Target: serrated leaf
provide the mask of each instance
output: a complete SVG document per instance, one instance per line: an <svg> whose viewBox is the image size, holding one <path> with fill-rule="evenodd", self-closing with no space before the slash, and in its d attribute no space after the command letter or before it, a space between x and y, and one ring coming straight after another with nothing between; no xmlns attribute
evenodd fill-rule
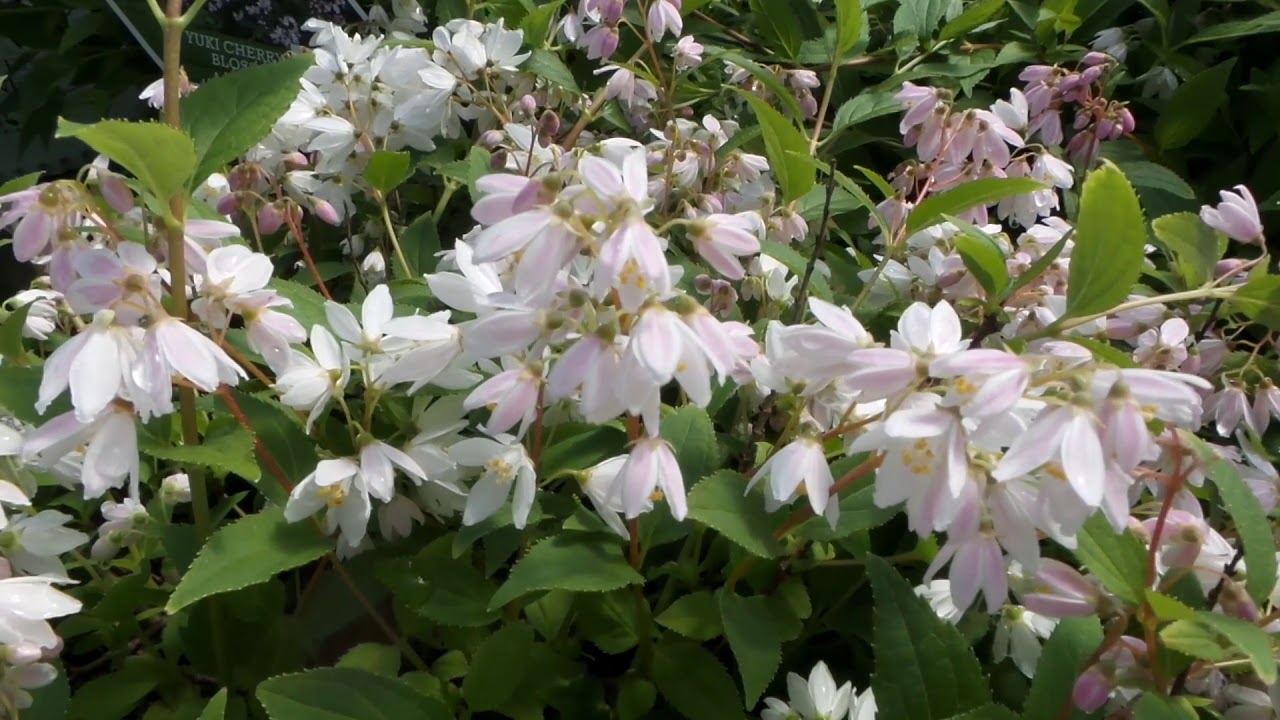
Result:
<svg viewBox="0 0 1280 720"><path fill-rule="evenodd" d="M37 171L11 179L0 185L0 196L8 195L14 193L31 188L37 184L43 174L43 171Z"/></svg>
<svg viewBox="0 0 1280 720"><path fill-rule="evenodd" d="M1169 596L1148 588L1144 593L1144 598L1157 618L1163 621L1169 621L1194 618L1196 611L1179 601Z"/></svg>
<svg viewBox="0 0 1280 720"><path fill-rule="evenodd" d="M274 278L269 282L268 287L292 303L291 307L276 308L278 310L294 317L309 332L314 325L326 325L324 306L325 300L317 291L292 281Z"/></svg>
<svg viewBox="0 0 1280 720"><path fill-rule="evenodd" d="M1155 693L1147 692L1142 695L1133 706L1132 720L1196 720L1199 716L1194 709L1182 698L1166 697Z"/></svg>
<svg viewBox="0 0 1280 720"><path fill-rule="evenodd" d="M445 706L435 699L420 694L401 681L358 670L341 668L318 668L299 673L273 677L259 684L255 693L272 720L403 720L408 717L417 720L451 720L454 716Z"/></svg>
<svg viewBox="0 0 1280 720"><path fill-rule="evenodd" d="M1127 529L1118 535L1101 513L1095 513L1083 526L1078 536L1078 545L1075 553L1077 558L1087 570L1098 578L1107 590L1129 603L1136 604L1141 602L1145 590L1146 550L1142 542Z"/></svg>
<svg viewBox="0 0 1280 720"><path fill-rule="evenodd" d="M875 556L867 556L866 568L874 596L873 633L876 655L876 669L872 682L879 715L897 720L938 720L971 711L991 701L989 685L969 644L954 626L940 619L904 578L885 561Z"/></svg>
<svg viewBox="0 0 1280 720"><path fill-rule="evenodd" d="M1018 720L1019 716L1014 712L1006 707L992 703L978 708L974 710L960 715L954 716L948 720Z"/></svg>
<svg viewBox="0 0 1280 720"><path fill-rule="evenodd" d="M1159 190L1183 199L1192 200L1196 199L1195 190L1173 171L1165 166L1150 161L1122 161L1116 160L1116 164L1135 187Z"/></svg>
<svg viewBox="0 0 1280 720"><path fill-rule="evenodd" d="M1197 74L1177 88L1157 118L1154 134L1158 146L1166 151L1184 146L1195 139L1208 128L1219 108L1226 101L1228 80L1237 59L1231 58L1226 61Z"/></svg>
<svg viewBox="0 0 1280 720"><path fill-rule="evenodd" d="M723 634L724 630L716 597L709 591L698 591L679 598L654 619L658 624L693 640L702 641L710 640Z"/></svg>
<svg viewBox="0 0 1280 720"><path fill-rule="evenodd" d="M1260 605L1264 605L1275 587L1277 579L1277 560L1272 524L1253 491L1246 485L1233 465L1215 453L1206 443L1188 434L1183 434L1194 446L1204 467L1204 473L1216 486L1223 504L1233 520L1239 540L1243 546L1247 575L1245 585L1247 592Z"/></svg>
<svg viewBox="0 0 1280 720"><path fill-rule="evenodd" d="M536 48L531 51L530 57L522 64L522 70L544 79L561 88L577 94L582 93L571 72L557 54L542 48Z"/></svg>
<svg viewBox="0 0 1280 720"><path fill-rule="evenodd" d="M1274 11L1247 20L1213 23L1200 32L1183 41L1180 45L1187 45L1275 32L1280 32L1280 11Z"/></svg>
<svg viewBox="0 0 1280 720"><path fill-rule="evenodd" d="M686 405L661 418L660 435L671 444L683 476L685 485L691 486L719 466L719 452L714 427L705 410L691 405Z"/></svg>
<svg viewBox="0 0 1280 720"><path fill-rule="evenodd" d="M794 249L775 240L769 239L761 243L761 253L769 256L780 262L792 273L798 277L803 277L806 272L809 260ZM812 296L829 301L833 301L833 293L827 279L816 269L810 276L809 291Z"/></svg>
<svg viewBox="0 0 1280 720"><path fill-rule="evenodd" d="M1042 183L1026 178L982 178L967 182L949 190L927 197L914 208L906 220L906 235L910 236L919 231L941 222L944 215L957 215L976 207L991 205L1005 198L1034 192L1045 188Z"/></svg>
<svg viewBox="0 0 1280 720"><path fill-rule="evenodd" d="M272 63L248 67L207 80L181 102L181 115L183 128L191 138L197 160L191 181L193 186L199 184L226 164L238 158L266 137L280 117L284 115L301 91L300 79L314 63L314 54L301 54Z"/></svg>
<svg viewBox="0 0 1280 720"><path fill-rule="evenodd" d="M555 442L544 449L540 471L544 477L551 477L563 470L570 469L583 470L613 456L625 453L626 435L622 430L611 426L586 426L577 433L561 438L562 432L559 425Z"/></svg>
<svg viewBox="0 0 1280 720"><path fill-rule="evenodd" d="M515 565L506 581L491 598L488 606L491 610L500 608L516 598L531 592L556 589L577 592L603 592L643 582L643 578L624 559L620 548L589 538L562 536L553 537L532 547L526 556Z"/></svg>
<svg viewBox="0 0 1280 720"><path fill-rule="evenodd" d="M1056 717L1062 707L1068 707L1076 678L1084 669L1084 664L1103 641L1103 632L1097 617L1067 618L1059 621L1043 648L1025 705L1023 715L1026 720L1037 720ZM1073 710L1072 718L1084 717L1082 712Z"/></svg>
<svg viewBox="0 0 1280 720"><path fill-rule="evenodd" d="M1250 277L1246 283L1230 297L1229 303L1252 320L1261 324L1272 330L1280 330L1280 276L1259 273Z"/></svg>
<svg viewBox="0 0 1280 720"><path fill-rule="evenodd" d="M764 558L780 557L785 551L773 534L777 522L765 511L762 500L758 495L744 496L746 484L740 474L731 470L720 470L708 476L690 491L688 498L688 517L713 529L752 554Z"/></svg>
<svg viewBox="0 0 1280 720"><path fill-rule="evenodd" d="M717 598L725 634L738 665L743 685L746 710L753 708L775 675L781 660L782 641L774 627L773 615L764 597L743 598L727 588L717 592Z"/></svg>
<svg viewBox="0 0 1280 720"><path fill-rule="evenodd" d="M733 680L715 655L696 643L668 636L656 646L653 667L653 679L659 691L669 704L688 720L741 720L746 717L740 708L741 701Z"/></svg>
<svg viewBox="0 0 1280 720"><path fill-rule="evenodd" d="M209 701L200 715L196 720L224 720L228 694L227 690L223 688Z"/></svg>
<svg viewBox="0 0 1280 720"><path fill-rule="evenodd" d="M816 183L816 169L809 159L809 142L803 133L784 116L759 97L742 91L742 96L752 108L761 127L767 157L781 190L782 199L786 202L797 200L810 190Z"/></svg>
<svg viewBox="0 0 1280 720"><path fill-rule="evenodd" d="M358 644L350 649L340 658L335 667L365 671L384 677L394 678L398 677L401 663L400 652L396 646L383 643L366 642Z"/></svg>
<svg viewBox="0 0 1280 720"><path fill-rule="evenodd" d="M208 540L172 593L166 606L166 612L172 614L206 597L240 589L270 580L280 573L316 560L331 550L333 541L323 535L309 522L287 523L280 507L271 507L218 529Z"/></svg>
<svg viewBox="0 0 1280 720"><path fill-rule="evenodd" d="M21 364L25 362L26 352L23 343L23 333L25 322L35 301L24 304L16 309L0 325L0 356L11 362Z"/></svg>
<svg viewBox="0 0 1280 720"><path fill-rule="evenodd" d="M1277 662L1272 646L1271 635L1261 627L1241 619L1214 612L1201 611L1196 613L1195 621L1217 633L1249 659L1259 679L1265 684L1269 685L1277 680Z"/></svg>
<svg viewBox="0 0 1280 720"><path fill-rule="evenodd" d="M472 566L467 558L455 558L451 552L453 536L445 535L437 539L411 559L398 558L388 561L379 567L378 575L390 590L397 602L409 612L444 625L462 627L476 627L488 625L497 619L497 614L487 607L496 587Z"/></svg>
<svg viewBox="0 0 1280 720"><path fill-rule="evenodd" d="M1009 278L1005 255L999 245L986 233L972 224L947 215L946 220L957 226L960 230L953 240L963 263L986 293L989 300L999 300L1009 283Z"/></svg>
<svg viewBox="0 0 1280 720"><path fill-rule="evenodd" d="M528 659L534 649L534 636L532 628L523 623L513 623L503 627L489 636L479 645L469 664L470 669L463 681L462 692L470 710L475 712L495 709L506 703L522 680L529 667Z"/></svg>
<svg viewBox="0 0 1280 720"><path fill-rule="evenodd" d="M255 460L255 448L253 436L241 426L234 426L223 432L203 438L199 445L167 445L151 435L139 434L139 451L149 456L186 465L195 465L233 474L255 483L261 479L260 469Z"/></svg>
<svg viewBox="0 0 1280 720"><path fill-rule="evenodd" d="M945 24L939 34L939 40L948 40L961 37L991 20L1005 7L1007 0L979 0L970 5L959 15Z"/></svg>
<svg viewBox="0 0 1280 720"><path fill-rule="evenodd" d="M1219 241L1216 233L1203 222L1197 214L1186 212L1166 215L1152 221L1152 229L1156 237L1171 253L1178 269L1189 288L1198 287L1210 279L1214 268L1221 256L1220 248L1226 249Z"/></svg>
<svg viewBox="0 0 1280 720"><path fill-rule="evenodd" d="M864 18L861 0L836 0L836 50L835 57L839 59L844 57L861 40Z"/></svg>
<svg viewBox="0 0 1280 720"><path fill-rule="evenodd" d="M290 415L293 411L271 401L236 390L230 390L231 395L248 422L254 435L269 454L270 461L255 454L260 470L259 490L275 503L283 505L287 497L288 489L279 486L276 469L282 474L290 487L298 483L314 470L318 462L318 457L315 444L306 433L301 419L294 415Z"/></svg>
<svg viewBox="0 0 1280 720"><path fill-rule="evenodd" d="M57 137L71 137L81 140L98 153L106 156L129 172L160 200L166 201L184 190L196 167L196 154L191 138L180 131L156 122L130 122L118 120L106 120L90 125L82 125L59 118Z"/></svg>
<svg viewBox="0 0 1280 720"><path fill-rule="evenodd" d="M390 193L410 177L413 171L409 154L406 150L397 152L382 150L371 153L363 174L365 181L375 190L383 195Z"/></svg>
<svg viewBox="0 0 1280 720"><path fill-rule="evenodd" d="M796 58L804 38L799 19L793 5L787 0L749 0L750 16L756 27L756 31L768 47L791 60Z"/></svg>
<svg viewBox="0 0 1280 720"><path fill-rule="evenodd" d="M1125 299L1141 272L1147 235L1141 208L1132 187L1118 168L1109 162L1105 163L1087 177L1083 184L1079 214L1073 238L1074 243L1069 271L1067 307L1065 317L1077 317L1107 310Z"/></svg>

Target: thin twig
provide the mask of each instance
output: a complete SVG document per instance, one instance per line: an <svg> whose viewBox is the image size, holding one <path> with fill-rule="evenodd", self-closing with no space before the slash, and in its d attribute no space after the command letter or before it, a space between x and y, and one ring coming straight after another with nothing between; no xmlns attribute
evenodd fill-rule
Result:
<svg viewBox="0 0 1280 720"><path fill-rule="evenodd" d="M835 171L833 166L829 173L820 228L810 257L806 266L806 270L800 283L797 298L793 312L793 323L798 323L804 314L808 291L812 276L827 239L829 228L830 211L835 187Z"/></svg>

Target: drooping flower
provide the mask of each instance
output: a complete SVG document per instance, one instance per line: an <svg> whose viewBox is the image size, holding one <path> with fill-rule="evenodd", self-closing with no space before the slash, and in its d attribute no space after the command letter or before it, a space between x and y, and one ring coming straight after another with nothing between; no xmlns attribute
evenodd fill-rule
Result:
<svg viewBox="0 0 1280 720"><path fill-rule="evenodd" d="M499 435L494 438L469 438L458 442L449 449L450 457L459 465L482 469L481 474L468 493L462 521L464 525L473 525L495 514L512 494L513 488L512 511L515 527L523 529L531 511L537 490L535 469L524 447L511 435Z"/></svg>

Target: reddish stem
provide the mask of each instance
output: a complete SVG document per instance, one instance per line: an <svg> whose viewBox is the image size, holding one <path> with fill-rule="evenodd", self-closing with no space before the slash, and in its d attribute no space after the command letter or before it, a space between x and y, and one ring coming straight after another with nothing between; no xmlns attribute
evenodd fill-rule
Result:
<svg viewBox="0 0 1280 720"><path fill-rule="evenodd" d="M307 243L299 225L289 213L285 213L286 221L299 247L308 268L322 296L327 300L333 301L333 299L322 278L311 254Z"/></svg>
<svg viewBox="0 0 1280 720"><path fill-rule="evenodd" d="M227 386L223 385L218 388L216 392L226 405L239 424L250 432L254 439L256 453L286 493L290 493L293 488L282 469L258 436L249 420L240 407Z"/></svg>

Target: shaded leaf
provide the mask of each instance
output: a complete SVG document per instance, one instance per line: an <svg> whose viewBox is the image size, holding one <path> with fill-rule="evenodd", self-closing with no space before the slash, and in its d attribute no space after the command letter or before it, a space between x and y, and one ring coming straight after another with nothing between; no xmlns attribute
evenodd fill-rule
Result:
<svg viewBox="0 0 1280 720"><path fill-rule="evenodd" d="M532 628L523 623L513 623L503 627L487 637L476 650L469 665L470 669L463 681L462 692L469 708L474 711L493 710L503 705L513 694L529 667L528 659L534 649L534 637Z"/></svg>
<svg viewBox="0 0 1280 720"><path fill-rule="evenodd" d="M1075 680L1084 669L1084 664L1103 641L1103 630L1097 618L1091 617L1067 618L1060 621L1044 645L1024 708L1023 717L1027 720L1037 720L1056 717L1062 707L1068 707ZM1083 717L1084 713L1073 709L1073 718Z"/></svg>
<svg viewBox="0 0 1280 720"><path fill-rule="evenodd" d="M241 426L236 425L222 432L204 437L198 445L169 445L150 435L139 433L139 451L149 456L186 465L196 465L236 475L255 483L261 479L260 468L256 462L253 436Z"/></svg>
<svg viewBox="0 0 1280 720"><path fill-rule="evenodd" d="M741 720L744 716L739 695L731 677L717 658L703 647L691 641L676 639L669 636L656 646L653 667L653 680L664 699L688 720Z"/></svg>
<svg viewBox="0 0 1280 720"><path fill-rule="evenodd" d="M536 544L523 559L516 563L507 580L490 599L489 609L496 609L521 596L536 591L557 589L578 592L602 592L644 582L643 578L624 560L621 549L614 545L601 543L594 539L561 535Z"/></svg>
<svg viewBox="0 0 1280 720"><path fill-rule="evenodd" d="M453 714L439 701L420 694L404 682L359 670L343 668L318 668L303 672L273 677L259 684L255 694L272 720L403 720L408 717L417 720L452 720Z"/></svg>
<svg viewBox="0 0 1280 720"><path fill-rule="evenodd" d="M746 710L753 708L775 675L781 660L782 641L774 627L773 613L764 597L744 598L727 589L721 589L717 595L724 632L738 665L743 685Z"/></svg>
<svg viewBox="0 0 1280 720"><path fill-rule="evenodd" d="M1182 434L1193 444L1204 467L1204 473L1216 486L1223 504L1234 522L1237 535L1244 548L1244 558L1247 571L1245 586L1248 593L1260 606L1264 606L1276 585L1277 577L1276 548L1273 535L1273 526L1252 490L1246 485L1233 465L1213 451L1206 443L1188 434Z"/></svg>
<svg viewBox="0 0 1280 720"><path fill-rule="evenodd" d="M777 522L765 511L762 498L758 494L749 496L744 494L746 483L739 473L731 470L720 470L707 477L690 491L688 498L688 517L717 531L733 542L754 555L764 558L780 557L785 551L773 534Z"/></svg>
<svg viewBox="0 0 1280 720"><path fill-rule="evenodd" d="M762 129L766 155L782 192L782 199L787 202L799 199L816 184L816 167L808 160L810 155L808 138L780 113L764 101L754 95L743 92L742 96L751 106Z"/></svg>
<svg viewBox="0 0 1280 720"><path fill-rule="evenodd" d="M1194 76L1177 88L1157 118L1154 134L1157 144L1165 151L1184 146L1196 138L1208 127L1217 111L1227 97L1226 92L1230 74L1235 64L1235 57Z"/></svg>
<svg viewBox="0 0 1280 720"><path fill-rule="evenodd" d="M663 417L661 421L660 435L671 444L682 473L686 487L691 486L719 466L719 454L714 427L705 410L692 405L686 405Z"/></svg>
<svg viewBox="0 0 1280 720"><path fill-rule="evenodd" d="M698 591L679 598L654 619L658 624L693 640L702 641L710 640L721 635L724 629L716 596L709 591Z"/></svg>

